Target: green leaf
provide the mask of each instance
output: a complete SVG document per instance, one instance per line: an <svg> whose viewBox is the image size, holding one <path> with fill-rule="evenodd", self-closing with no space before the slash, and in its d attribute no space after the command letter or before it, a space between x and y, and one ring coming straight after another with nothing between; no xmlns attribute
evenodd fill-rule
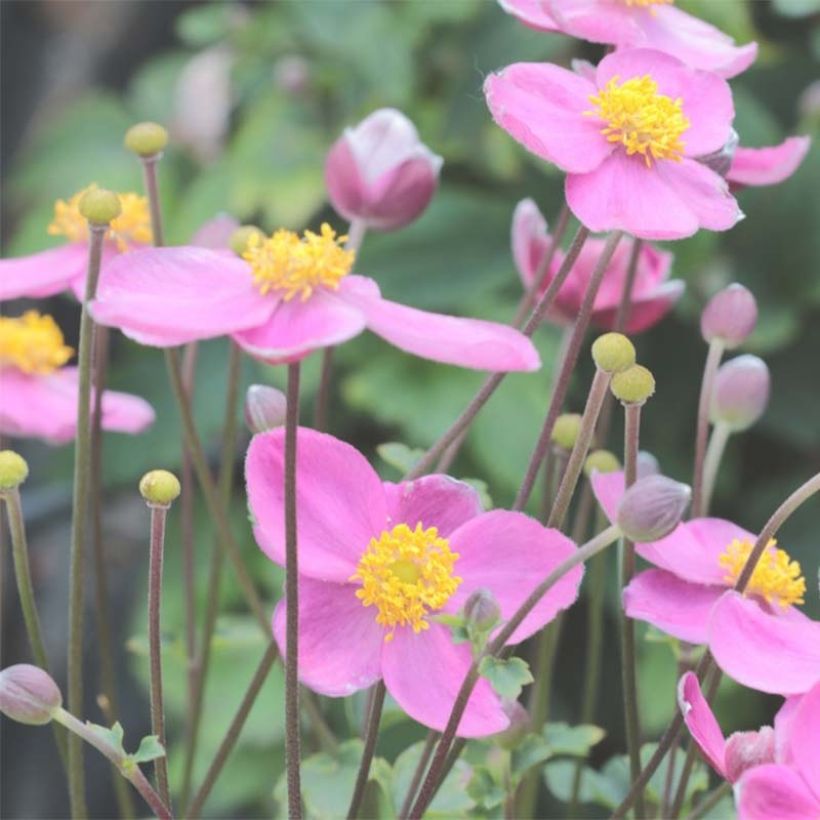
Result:
<svg viewBox="0 0 820 820"><path fill-rule="evenodd" d="M413 469L424 454L425 451L419 448L411 448L404 444L397 442L387 442L377 446L377 454L389 465L396 468L402 475Z"/></svg>
<svg viewBox="0 0 820 820"><path fill-rule="evenodd" d="M506 792L502 785L496 780L493 774L487 767L476 767L473 771L473 775L467 787L467 793L475 802L480 807L488 810L500 805L506 796Z"/></svg>
<svg viewBox="0 0 820 820"><path fill-rule="evenodd" d="M86 724L89 729L115 751L124 757L128 757L123 746L124 732L122 725L117 722L110 728L87 721Z"/></svg>
<svg viewBox="0 0 820 820"><path fill-rule="evenodd" d="M607 776L583 765L579 794L580 803L592 803L612 809L620 803L626 793L621 783L617 780L611 780ZM544 779L548 790L558 799L567 804L571 801L578 764L574 761L561 760L548 763L544 770Z"/></svg>
<svg viewBox="0 0 820 820"><path fill-rule="evenodd" d="M502 659L491 656L486 656L479 663L479 673L488 680L499 696L512 700L517 699L524 685L531 683L533 678L528 665L523 659L515 657L507 659Z"/></svg>
<svg viewBox="0 0 820 820"><path fill-rule="evenodd" d="M157 735L150 735L142 738L139 747L131 756L135 763L145 763L165 756L166 752Z"/></svg>
<svg viewBox="0 0 820 820"><path fill-rule="evenodd" d="M551 723L544 727L543 736L552 749L554 755L562 755L586 757L592 747L598 744L605 736L606 732L600 727L594 725L584 724L572 726L562 722Z"/></svg>
<svg viewBox="0 0 820 820"><path fill-rule="evenodd" d="M511 771L514 778L517 782L527 771L552 757L554 753L552 748L543 735L532 733L525 737L519 745L512 751Z"/></svg>

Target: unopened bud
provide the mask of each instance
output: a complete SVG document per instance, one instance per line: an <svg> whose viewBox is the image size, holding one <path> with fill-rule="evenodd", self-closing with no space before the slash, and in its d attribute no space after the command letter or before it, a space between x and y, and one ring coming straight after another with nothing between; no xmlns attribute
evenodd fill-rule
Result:
<svg viewBox="0 0 820 820"><path fill-rule="evenodd" d="M616 398L624 404L641 405L655 393L655 379L651 372L646 367L636 364L618 373L613 376L610 386L611 391Z"/></svg>
<svg viewBox="0 0 820 820"><path fill-rule="evenodd" d="M264 239L264 232L256 226L252 225L243 225L236 229L231 236L229 244L231 248L237 255L241 256L247 248L250 240L252 236L257 236Z"/></svg>
<svg viewBox="0 0 820 820"><path fill-rule="evenodd" d="M710 343L716 339L722 341L727 349L731 350L743 343L754 330L757 320L757 305L753 294L741 284L733 283L713 296L707 304L701 316L701 332L704 339Z"/></svg>
<svg viewBox="0 0 820 820"><path fill-rule="evenodd" d="M493 736L493 740L503 749L515 749L532 729L531 716L522 704L516 700L503 699L501 708L509 720L509 725L505 730Z"/></svg>
<svg viewBox="0 0 820 820"><path fill-rule="evenodd" d="M141 157L149 157L158 155L163 151L168 142L168 131L161 125L154 122L141 122L128 129L123 142L127 148Z"/></svg>
<svg viewBox="0 0 820 820"><path fill-rule="evenodd" d="M167 507L180 495L181 489L180 483L176 476L165 470L154 470L145 474L140 481L139 486L140 493L148 504Z"/></svg>
<svg viewBox="0 0 820 820"><path fill-rule="evenodd" d="M623 334L611 332L600 336L593 342L591 351L594 362L599 369L611 373L616 373L627 369L635 363L636 353L632 342Z"/></svg>
<svg viewBox="0 0 820 820"><path fill-rule="evenodd" d="M78 207L81 215L91 223L99 225L107 225L121 214L121 204L118 195L112 191L92 186L85 193L80 200Z"/></svg>
<svg viewBox="0 0 820 820"><path fill-rule="evenodd" d="M10 718L21 723L32 725L42 725L51 722L54 712L62 706L62 697L59 689L54 681L44 670L30 664L16 664L0 671L0 710Z"/></svg>
<svg viewBox="0 0 820 820"><path fill-rule="evenodd" d="M581 425L581 414L561 414L556 420L553 429L551 439L555 445L565 450L570 450L574 447Z"/></svg>
<svg viewBox="0 0 820 820"><path fill-rule="evenodd" d="M28 464L19 454L11 450L2 450L0 453L0 492L15 489L25 481L29 472Z"/></svg>
<svg viewBox="0 0 820 820"><path fill-rule="evenodd" d="M282 391L272 387L263 385L252 385L247 389L244 411L245 421L248 428L252 433L257 434L282 426L285 421L287 401L285 395Z"/></svg>
<svg viewBox="0 0 820 820"><path fill-rule="evenodd" d="M660 475L653 475L639 480L626 491L621 501L617 515L617 524L628 539L640 543L656 541L668 535L679 523L690 500L691 491L689 486Z"/></svg>
<svg viewBox="0 0 820 820"><path fill-rule="evenodd" d="M501 611L498 603L492 592L485 588L479 588L469 595L463 607L464 616L468 624L482 631L489 631L497 624L501 616Z"/></svg>
<svg viewBox="0 0 820 820"><path fill-rule="evenodd" d="M746 770L756 766L767 764L775 762L775 736L773 727L765 726L758 731L735 732L727 739L725 751L726 778L731 783L735 783Z"/></svg>
<svg viewBox="0 0 820 820"><path fill-rule="evenodd" d="M715 423L725 424L734 432L745 430L754 424L762 415L767 407L770 391L770 376L768 367L761 358L751 355L742 355L730 360L721 366L716 375L711 404L711 420Z"/></svg>
<svg viewBox="0 0 820 820"><path fill-rule="evenodd" d="M657 458L652 454L647 451L638 451L637 458L637 477L638 479L653 475L660 474L660 466Z"/></svg>
<svg viewBox="0 0 820 820"><path fill-rule="evenodd" d="M731 167L732 161L739 143L739 138L738 134L734 129L730 129L729 135L726 142L722 148L707 155L702 155L696 159L721 176L726 177Z"/></svg>
<svg viewBox="0 0 820 820"><path fill-rule="evenodd" d="M591 476L594 472L608 473L617 471L621 469L621 464L618 458L610 451L603 449L593 450L587 457L584 466L584 472L587 477Z"/></svg>

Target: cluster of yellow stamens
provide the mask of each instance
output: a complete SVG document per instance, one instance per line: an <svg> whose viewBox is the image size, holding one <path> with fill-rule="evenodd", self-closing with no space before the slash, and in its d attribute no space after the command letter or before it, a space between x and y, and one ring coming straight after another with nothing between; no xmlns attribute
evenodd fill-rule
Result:
<svg viewBox="0 0 820 820"><path fill-rule="evenodd" d="M251 264L253 280L263 295L275 290L285 301L289 301L298 295L302 301L307 301L318 286L336 290L342 278L350 272L355 253L342 247L348 236L339 236L326 222L321 227L320 233L305 231L302 238L292 231L278 230L269 237L259 234L251 234L242 257Z"/></svg>
<svg viewBox="0 0 820 820"><path fill-rule="evenodd" d="M783 608L796 604L803 604L806 590L806 582L802 576L800 564L792 559L784 550L778 549L774 539L769 542L753 572L745 593L763 598L768 604L777 604ZM719 557L719 565L728 570L724 580L728 583L735 584L753 548L751 541L734 539Z"/></svg>
<svg viewBox="0 0 820 820"><path fill-rule="evenodd" d="M648 168L657 160L681 161L683 154L684 144L680 137L691 125L682 110L683 101L658 93L658 85L648 74L621 82L617 76L613 77L597 95L590 95L589 100L596 108L583 113L587 116L594 116L604 121L606 125L601 132L609 142L622 144L628 155L641 154Z"/></svg>
<svg viewBox="0 0 820 820"><path fill-rule="evenodd" d="M0 317L0 367L9 366L14 367L27 374L46 375L65 364L73 354L73 349L65 345L62 333L52 317L32 310L19 317Z"/></svg>
<svg viewBox="0 0 820 820"><path fill-rule="evenodd" d="M426 529L419 522L413 530L405 524L401 524L373 539L359 562L356 573L349 580L362 582L356 595L366 607L377 606L377 623L390 629L384 640L391 641L397 626L411 626L415 633L428 629L429 625L425 618L428 612L437 610L444 606L463 580L453 575L453 567L459 556L450 550L448 540L439 537L436 527Z"/></svg>
<svg viewBox="0 0 820 820"><path fill-rule="evenodd" d="M122 210L120 215L111 221L106 237L115 242L120 252L125 252L135 245L149 245L152 241L152 235L149 204L146 197L133 193L118 193ZM96 190L98 185L92 184L66 200L58 199L54 206L54 217L48 228L48 234L64 236L71 242L85 242L88 238L88 221L80 214L79 203L88 190Z"/></svg>

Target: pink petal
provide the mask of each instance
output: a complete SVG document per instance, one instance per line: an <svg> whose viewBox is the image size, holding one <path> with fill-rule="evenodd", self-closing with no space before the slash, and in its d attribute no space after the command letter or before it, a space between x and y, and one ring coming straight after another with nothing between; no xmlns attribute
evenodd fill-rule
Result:
<svg viewBox="0 0 820 820"><path fill-rule="evenodd" d="M792 727L790 744L793 757L793 765L813 791L820 810L820 678L817 682L804 696L797 710Z"/></svg>
<svg viewBox="0 0 820 820"><path fill-rule="evenodd" d="M234 340L248 353L254 357L270 363L281 363L299 360L315 350L339 344L361 333L365 326L365 318L362 311L338 298L332 293L318 289L304 302L297 297L287 302L281 301L267 321L260 325L233 335Z"/></svg>
<svg viewBox="0 0 820 820"><path fill-rule="evenodd" d="M681 280L673 280L663 284L652 293L635 298L631 301L628 317L624 333L635 334L643 332L651 328L665 317L679 300L685 290L685 283ZM619 308L615 307L594 310L592 316L593 323L606 330L613 330Z"/></svg>
<svg viewBox="0 0 820 820"><path fill-rule="evenodd" d="M365 608L355 594L357 587L350 584L329 583L299 576L299 634L298 669L300 681L316 692L333 697L344 697L371 685L381 678L381 656L385 630L376 624L374 608ZM273 619L274 634L282 655L286 657L286 623L285 598L277 604Z"/></svg>
<svg viewBox="0 0 820 820"><path fill-rule="evenodd" d="M115 391L107 390L103 392L102 403L102 426L104 430L133 434L138 434L152 424L155 419L155 413L151 405L140 397L126 393Z"/></svg>
<svg viewBox="0 0 820 820"><path fill-rule="evenodd" d="M680 680L678 686L678 704L690 733L708 762L722 778L726 778L724 763L725 747L725 738L709 705L702 694L697 677L693 672L687 672Z"/></svg>
<svg viewBox="0 0 820 820"><path fill-rule="evenodd" d="M382 655L382 670L387 690L411 718L428 727L440 731L445 727L458 691L472 662L471 652L467 644L454 645L448 628L432 622L429 629L416 634L408 627L397 629L392 640L384 644ZM509 720L502 707L500 700L486 680L482 678L476 684L458 728L458 735L462 737L479 737L494 734L509 726Z"/></svg>
<svg viewBox="0 0 820 820"><path fill-rule="evenodd" d="M804 695L797 695L786 699L781 707L775 715L774 723L776 747L775 754L775 761L792 767L794 761L792 751L791 736L798 709L803 699Z"/></svg>
<svg viewBox="0 0 820 820"><path fill-rule="evenodd" d="M593 472L591 479L592 488L596 499L612 525L617 523L617 515L619 506L625 490L625 483L623 471L605 473Z"/></svg>
<svg viewBox="0 0 820 820"><path fill-rule="evenodd" d="M767 614L758 604L734 592L727 592L714 608L709 627L709 647L717 663L725 673L744 685L768 693L787 695L800 694L809 690L820 678L820 624L782 618Z"/></svg>
<svg viewBox="0 0 820 820"><path fill-rule="evenodd" d="M420 522L425 528L436 527L441 537L448 538L455 529L483 512L479 495L472 486L444 475L429 475L413 481L396 484L385 482L384 487L387 500L389 520L392 526L404 522L413 529Z"/></svg>
<svg viewBox="0 0 820 820"><path fill-rule="evenodd" d="M498 0L499 5L507 13L515 17L522 23L532 29L551 32L560 30L547 5L547 0Z"/></svg>
<svg viewBox="0 0 820 820"><path fill-rule="evenodd" d="M94 318L101 324L118 327L128 336L143 344L165 347L223 335L262 324L269 318L276 305L276 296L262 296L252 281L248 264L231 253L185 246L131 251L116 258L103 269L96 299L91 308Z"/></svg>
<svg viewBox="0 0 820 820"><path fill-rule="evenodd" d="M797 169L805 157L810 147L811 141L809 137L790 137L778 145L762 148L748 148L738 147L735 151L727 178L732 183L738 185L765 186L779 183L790 177Z"/></svg>
<svg viewBox="0 0 820 820"><path fill-rule="evenodd" d="M775 741L774 730L769 726L763 726L757 731L734 732L726 741L725 757L726 777L730 782L735 782L750 768L775 762Z"/></svg>
<svg viewBox="0 0 820 820"><path fill-rule="evenodd" d="M486 100L496 122L530 151L569 172L582 173L592 171L614 150L602 135L600 122L583 114L593 108L588 98L596 92L594 85L584 78L558 66L538 63L517 63L489 76L484 85Z"/></svg>
<svg viewBox="0 0 820 820"><path fill-rule="evenodd" d="M297 513L299 573L320 580L346 582L355 571L359 560L372 538L377 537L388 527L386 498L379 478L361 454L351 446L331 436L300 427L297 442ZM284 428L254 436L248 449L245 470L249 508L254 520L254 535L261 549L276 563L284 565Z"/></svg>
<svg viewBox="0 0 820 820"><path fill-rule="evenodd" d="M367 220L369 226L382 231L395 230L413 221L426 209L436 190L442 161L440 157L434 155L424 146L419 146L411 157L378 178L372 185L368 195L369 204L362 214Z"/></svg>
<svg viewBox="0 0 820 820"><path fill-rule="evenodd" d="M325 163L325 181L330 201L337 212L349 220L356 218L365 209L366 197L365 182L359 170L356 158L349 138L345 134L333 144L327 155Z"/></svg>
<svg viewBox="0 0 820 820"><path fill-rule="evenodd" d="M709 619L714 604L724 592L724 588L690 583L668 572L657 569L650 569L638 574L623 591L624 610L628 617L648 622L664 632L684 641L695 644L707 643Z"/></svg>
<svg viewBox="0 0 820 820"><path fill-rule="evenodd" d="M783 765L770 764L748 769L735 788L739 820L807 820L820 816L820 802L815 798L802 778L792 769Z"/></svg>
<svg viewBox="0 0 820 820"><path fill-rule="evenodd" d="M233 217L225 213L221 213L211 219L204 222L191 239L190 245L218 250L229 248L232 234L240 227L240 223Z"/></svg>
<svg viewBox="0 0 820 820"><path fill-rule="evenodd" d="M604 0L545 0L561 30L573 36L600 43L639 43L642 34L635 8L620 2L611 3Z"/></svg>
<svg viewBox="0 0 820 820"><path fill-rule="evenodd" d="M64 245L26 256L0 260L0 301L25 297L34 298L42 298L67 290L76 278L84 281L88 258L88 246L82 243Z"/></svg>
<svg viewBox="0 0 820 820"><path fill-rule="evenodd" d="M511 233L511 243L514 260L523 284L526 289L532 286L542 259L551 245L551 240L547 231L547 222L533 200L528 198L520 201L517 205L513 215Z"/></svg>
<svg viewBox="0 0 820 820"><path fill-rule="evenodd" d="M501 608L502 618L509 619L540 583L561 563L575 554L578 549L571 540L556 530L548 529L529 516L504 510L495 510L475 518L458 528L450 537L450 548L459 554L454 571L464 580L446 606L448 611L458 611L472 592L481 587L492 592ZM533 634L555 617L558 612L569 607L577 598L584 569L580 564L558 581L512 635L509 643L518 643Z"/></svg>

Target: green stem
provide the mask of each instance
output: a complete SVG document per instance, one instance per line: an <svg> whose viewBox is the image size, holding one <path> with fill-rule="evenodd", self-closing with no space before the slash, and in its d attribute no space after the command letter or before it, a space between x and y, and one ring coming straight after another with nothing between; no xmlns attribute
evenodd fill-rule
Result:
<svg viewBox="0 0 820 820"><path fill-rule="evenodd" d="M164 245L164 234L157 180L156 166L161 157L161 154L142 158L143 175L144 185L149 203L152 232L153 246L160 247Z"/></svg>
<svg viewBox="0 0 820 820"><path fill-rule="evenodd" d="M703 471L703 491L702 510L704 515L708 514L717 476L727 443L732 433L731 427L722 422L717 422L713 428L706 453Z"/></svg>
<svg viewBox="0 0 820 820"><path fill-rule="evenodd" d="M698 518L704 516L703 495L704 464L708 433L710 408L715 378L725 347L722 340L715 338L710 343L704 368L699 399L695 445L695 456L693 478L693 491L691 509L691 518Z"/></svg>
<svg viewBox="0 0 820 820"><path fill-rule="evenodd" d="M716 788L705 798L694 807L686 820L698 820L719 804L723 798L732 793L733 784L728 781L724 781L721 785Z"/></svg>
<svg viewBox="0 0 820 820"><path fill-rule="evenodd" d="M374 688L369 711L365 741L361 760L353 793L347 814L347 820L355 820L361 807L377 742L380 722L385 698L386 690L383 681L379 681Z"/></svg>
<svg viewBox="0 0 820 820"><path fill-rule="evenodd" d="M416 795L417 790L426 771L433 751L440 734L433 730L429 730L427 735L425 741L421 754L403 802L399 812L399 817L406 817L412 805Z"/></svg>

